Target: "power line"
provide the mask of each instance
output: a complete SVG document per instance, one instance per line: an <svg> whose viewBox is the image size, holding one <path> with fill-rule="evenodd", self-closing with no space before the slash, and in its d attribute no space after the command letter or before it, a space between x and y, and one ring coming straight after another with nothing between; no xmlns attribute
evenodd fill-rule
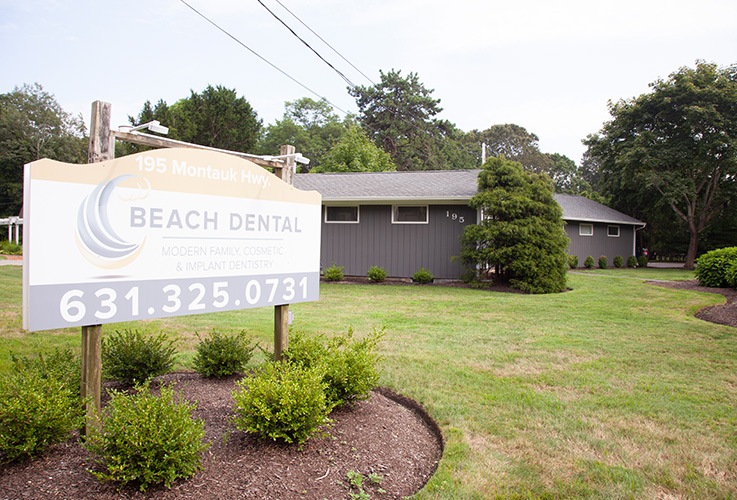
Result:
<svg viewBox="0 0 737 500"><path fill-rule="evenodd" d="M246 45L240 40L203 14L184 0L179 1L189 8L213 26L264 62L315 96L331 105L336 109L347 115L350 114L349 113L308 87L262 56Z"/></svg>
<svg viewBox="0 0 737 500"><path fill-rule="evenodd" d="M320 59L338 74L351 88L355 87L355 84L329 62L308 43L302 38L289 26L270 9L260 0L257 0L260 5L265 9L291 33L316 55Z"/></svg>
<svg viewBox="0 0 737 500"><path fill-rule="evenodd" d="M358 72L365 78L374 85L376 85L376 83L352 63L345 57L336 49L329 43L318 34L288 8L279 0L275 0L277 4L278 4L284 9L298 21L307 29L320 40L354 69Z"/></svg>

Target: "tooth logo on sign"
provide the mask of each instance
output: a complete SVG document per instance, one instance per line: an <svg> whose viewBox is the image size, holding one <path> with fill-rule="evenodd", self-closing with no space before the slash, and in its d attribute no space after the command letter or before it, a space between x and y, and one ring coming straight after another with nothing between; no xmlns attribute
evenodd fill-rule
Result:
<svg viewBox="0 0 737 500"><path fill-rule="evenodd" d="M80 205L77 217L76 231L77 243L85 258L97 267L108 269L115 269L123 267L134 261L140 253L145 242L145 238L139 243L131 243L121 238L112 226L108 212L112 195L117 185L124 181L138 177L131 174L125 174L99 184L85 199ZM147 191L151 188L147 185L144 194L135 198L141 198L147 196Z"/></svg>

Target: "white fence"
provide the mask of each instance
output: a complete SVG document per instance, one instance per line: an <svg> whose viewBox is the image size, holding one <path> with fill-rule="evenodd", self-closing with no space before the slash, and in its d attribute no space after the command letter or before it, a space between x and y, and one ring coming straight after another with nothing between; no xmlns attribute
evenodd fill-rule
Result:
<svg viewBox="0 0 737 500"><path fill-rule="evenodd" d="M21 237L22 231L23 219L19 217L10 217L6 218L0 219L0 226L7 226L8 237L7 240L17 244L21 244Z"/></svg>

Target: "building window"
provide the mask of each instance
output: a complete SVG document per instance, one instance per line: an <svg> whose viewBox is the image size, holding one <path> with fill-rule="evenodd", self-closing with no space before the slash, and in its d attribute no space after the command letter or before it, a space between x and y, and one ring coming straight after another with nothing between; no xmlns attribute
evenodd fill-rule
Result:
<svg viewBox="0 0 737 500"><path fill-rule="evenodd" d="M612 237L619 237L620 235L620 227L617 225L608 225L607 228L607 236Z"/></svg>
<svg viewBox="0 0 737 500"><path fill-rule="evenodd" d="M593 224L589 224L581 223L579 225L579 235L582 236L593 236Z"/></svg>
<svg viewBox="0 0 737 500"><path fill-rule="evenodd" d="M399 205L394 205L392 212L392 223L423 224L428 223L428 206L411 206L407 205L403 206Z"/></svg>
<svg viewBox="0 0 737 500"><path fill-rule="evenodd" d="M325 223L359 223L359 206L326 206L325 215Z"/></svg>

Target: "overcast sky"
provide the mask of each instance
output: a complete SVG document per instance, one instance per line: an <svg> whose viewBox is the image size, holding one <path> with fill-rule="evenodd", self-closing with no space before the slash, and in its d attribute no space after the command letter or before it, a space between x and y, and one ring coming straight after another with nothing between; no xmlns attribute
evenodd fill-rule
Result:
<svg viewBox="0 0 737 500"><path fill-rule="evenodd" d="M600 129L609 116L606 103L648 92L648 84L700 59L726 66L737 63L737 3L733 0L666 1L526 0L261 0L356 85L372 84L311 33L282 7L293 13L374 82L380 81L379 70L414 72L444 108L440 116L467 131L504 123L515 123L538 135L542 152L565 154L578 163L584 150L580 140ZM317 94L345 111L357 111L342 79L271 16L258 0L185 0L243 44L298 81L288 78L191 10L182 0L0 0L0 94L23 84L37 82L54 95L64 109L89 120L91 102L98 99L112 103L114 126L127 124L127 115L137 115L146 100L172 103L212 84L231 88L246 98L266 125L282 117L285 102Z"/></svg>

